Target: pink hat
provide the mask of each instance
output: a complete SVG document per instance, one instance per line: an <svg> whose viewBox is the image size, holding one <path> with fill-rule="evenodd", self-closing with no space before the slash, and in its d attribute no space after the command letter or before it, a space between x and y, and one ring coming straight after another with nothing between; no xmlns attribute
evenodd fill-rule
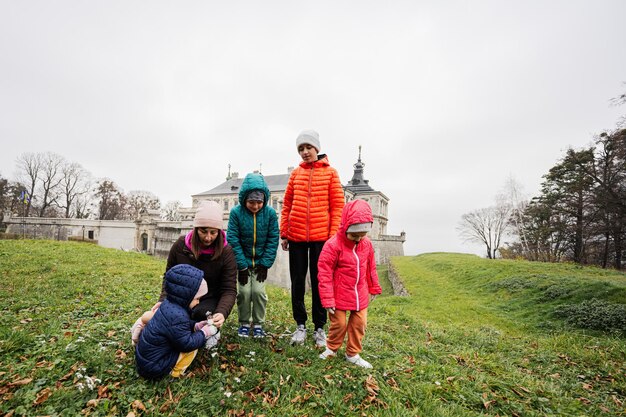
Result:
<svg viewBox="0 0 626 417"><path fill-rule="evenodd" d="M194 298L200 298L206 294L208 293L208 287L206 281L207 280L202 279L201 282L200 286Z"/></svg>
<svg viewBox="0 0 626 417"><path fill-rule="evenodd" d="M223 212L219 204L213 201L206 201L201 204L196 211L193 223L193 228L200 227L208 227L218 229L223 229Z"/></svg>

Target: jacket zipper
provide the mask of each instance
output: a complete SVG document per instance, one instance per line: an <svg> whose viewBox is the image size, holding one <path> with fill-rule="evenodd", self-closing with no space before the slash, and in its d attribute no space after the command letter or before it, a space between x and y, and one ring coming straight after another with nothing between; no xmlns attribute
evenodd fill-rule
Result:
<svg viewBox="0 0 626 417"><path fill-rule="evenodd" d="M256 248L256 233L257 229L256 222L256 213L253 213L253 238L252 257L252 266L254 269L255 265L255 260L256 254L255 256Z"/></svg>
<svg viewBox="0 0 626 417"><path fill-rule="evenodd" d="M310 227L311 223L310 218L311 193L312 185L312 179L314 167L314 165L312 165L310 172L308 184L308 187L307 210L306 235L306 242L309 242L310 238Z"/></svg>
<svg viewBox="0 0 626 417"><path fill-rule="evenodd" d="M353 253L356 259L357 263L356 269L357 275L356 283L355 284L354 288L356 300L356 311L360 311L360 306L358 292L358 284L360 280L360 261L356 251L358 244L355 244L354 248L353 249Z"/></svg>

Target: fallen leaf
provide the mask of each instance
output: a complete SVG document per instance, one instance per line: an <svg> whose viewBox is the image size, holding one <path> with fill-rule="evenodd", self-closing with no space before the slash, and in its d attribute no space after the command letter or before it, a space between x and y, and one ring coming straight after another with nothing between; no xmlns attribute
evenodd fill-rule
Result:
<svg viewBox="0 0 626 417"><path fill-rule="evenodd" d="M587 405L591 404L591 401L588 399L584 397L579 397L578 400Z"/></svg>
<svg viewBox="0 0 626 417"><path fill-rule="evenodd" d="M108 386L102 385L101 385L97 387L98 397L98 399L102 398L106 398L110 395L108 395L109 391Z"/></svg>
<svg viewBox="0 0 626 417"><path fill-rule="evenodd" d="M109 338L114 336L116 333L117 332L113 330L109 330L111 331L107 332L107 337L109 337Z"/></svg>
<svg viewBox="0 0 626 417"><path fill-rule="evenodd" d="M378 384L374 377L370 374L364 383L366 389L369 393L369 394L373 396L377 396L380 389Z"/></svg>
<svg viewBox="0 0 626 417"><path fill-rule="evenodd" d="M96 399L91 399L86 403L87 407L91 407L94 408L98 406L99 401Z"/></svg>
<svg viewBox="0 0 626 417"><path fill-rule="evenodd" d="M236 350L240 349L240 345L236 343L232 343L230 344L226 344L226 347L227 351L231 352Z"/></svg>
<svg viewBox="0 0 626 417"><path fill-rule="evenodd" d="M590 384L584 383L583 382L582 387L587 390L592 390L593 388L594 387Z"/></svg>
<svg viewBox="0 0 626 417"><path fill-rule="evenodd" d="M135 413L131 411L131 412L128 413L126 417L136 417L136 414Z"/></svg>
<svg viewBox="0 0 626 417"><path fill-rule="evenodd" d="M23 386L28 384L32 382L33 379L31 378L23 378L25 379L21 379L8 384L9 386L14 387L19 386Z"/></svg>
<svg viewBox="0 0 626 417"><path fill-rule="evenodd" d="M139 400L136 400L131 403L131 407L135 410L137 410L146 411L146 408L143 403Z"/></svg>
<svg viewBox="0 0 626 417"><path fill-rule="evenodd" d="M44 389L40 391L37 395L35 400L34 400L32 405L37 406L41 404L47 400L51 394L51 392L50 388L44 388Z"/></svg>

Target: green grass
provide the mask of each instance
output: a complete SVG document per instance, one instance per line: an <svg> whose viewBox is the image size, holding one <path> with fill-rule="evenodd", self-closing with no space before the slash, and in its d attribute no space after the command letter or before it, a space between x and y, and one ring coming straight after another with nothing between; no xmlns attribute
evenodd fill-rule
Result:
<svg viewBox="0 0 626 417"><path fill-rule="evenodd" d="M288 344L293 325L288 290L269 286L268 329L272 336L266 340L241 339L236 336L236 307L223 330L222 342L216 352L201 351L183 379L148 382L136 376L129 329L139 314L152 305L159 294L164 262L144 255L117 251L79 243L18 240L0 242L0 412L9 416L117 416L138 415L315 416L543 416L626 415L626 342L619 320L604 323L606 330L576 328L587 323L557 314L569 305L569 315L580 312L594 313L598 306L609 306L608 315L626 304L626 276L594 268L515 261L491 261L468 255L436 254L397 258L393 261L411 297L392 297L385 267L379 270L385 294L371 305L363 356L375 365L373 371L353 367L340 358L320 361L310 339L305 346L293 347Z"/></svg>

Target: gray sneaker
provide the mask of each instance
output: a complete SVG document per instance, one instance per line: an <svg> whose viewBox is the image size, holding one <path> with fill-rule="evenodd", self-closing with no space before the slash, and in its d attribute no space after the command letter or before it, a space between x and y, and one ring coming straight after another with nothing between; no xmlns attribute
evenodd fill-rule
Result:
<svg viewBox="0 0 626 417"><path fill-rule="evenodd" d="M303 344L305 340L306 336L306 329L304 325L298 325L295 332L292 335L291 343L294 344Z"/></svg>
<svg viewBox="0 0 626 417"><path fill-rule="evenodd" d="M323 329L319 328L314 332L313 336L315 341L316 346L321 347L326 347L326 335Z"/></svg>

